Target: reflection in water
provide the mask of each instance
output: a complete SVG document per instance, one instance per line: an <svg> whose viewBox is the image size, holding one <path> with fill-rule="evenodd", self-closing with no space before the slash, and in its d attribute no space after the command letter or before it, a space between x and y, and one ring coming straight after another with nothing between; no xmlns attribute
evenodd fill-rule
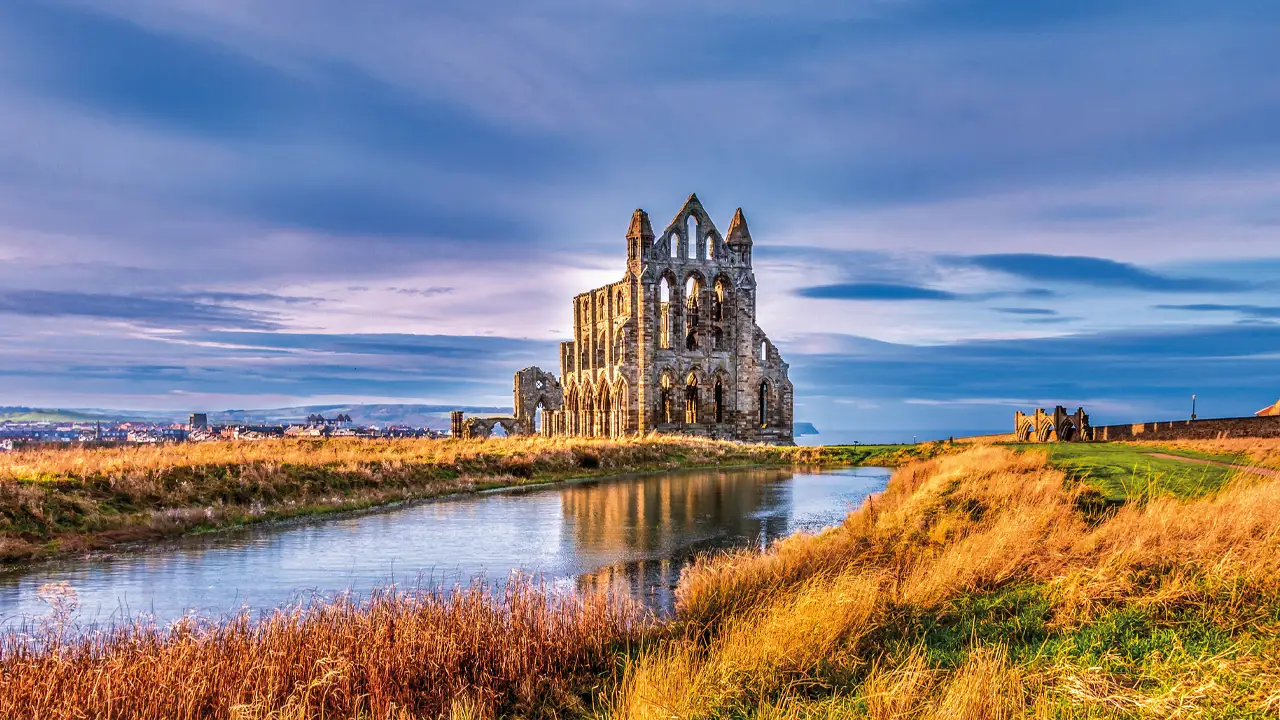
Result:
<svg viewBox="0 0 1280 720"><path fill-rule="evenodd" d="M377 585L399 584L464 582L480 574L499 581L515 568L541 574L553 588L620 589L658 609L670 609L681 569L698 553L728 548L759 546L799 530L813 530L835 524L869 493L883 488L889 472L875 467L822 473L776 470L716 470L688 471L493 494L464 496L353 517L334 518L288 527L263 527L191 538L143 552L41 565L29 571L0 575L0 624L12 624L47 612L37 593L45 583L67 582L78 592L82 623L101 622L146 612L164 621L189 611L216 617L245 606L260 611L286 603L349 590L360 594Z"/></svg>
<svg viewBox="0 0 1280 720"><path fill-rule="evenodd" d="M881 488L888 474L882 470L865 468L825 474L797 474L790 470L729 470L661 475L628 482L569 488L562 495L566 525L574 531L564 539L567 549L600 568L578 575L575 585L579 590L621 590L658 608L670 609L681 570L699 554L717 550L766 545L799 530L815 530L835 524L870 492Z"/></svg>

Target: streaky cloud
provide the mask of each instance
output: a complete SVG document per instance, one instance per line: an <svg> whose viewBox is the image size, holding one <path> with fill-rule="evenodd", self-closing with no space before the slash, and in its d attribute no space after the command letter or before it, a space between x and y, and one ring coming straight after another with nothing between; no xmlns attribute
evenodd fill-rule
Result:
<svg viewBox="0 0 1280 720"><path fill-rule="evenodd" d="M1006 307L991 308L997 312L1007 314L1033 316L1051 316L1058 315L1057 311L1045 308L1028 308Z"/></svg>
<svg viewBox="0 0 1280 720"><path fill-rule="evenodd" d="M886 283L850 282L804 287L794 291L797 296L809 299L861 300L880 301L948 301L972 302L1008 298L1042 299L1056 296L1054 292L1046 289L1036 288L1021 290L960 293L917 285Z"/></svg>
<svg viewBox="0 0 1280 720"><path fill-rule="evenodd" d="M1156 292L1236 292L1248 290L1251 286L1244 282L1220 278L1183 277L1160 274L1133 264L1098 257L1019 253L954 257L949 260L956 265L966 265L1009 275L1033 282L1077 285Z"/></svg>
<svg viewBox="0 0 1280 720"><path fill-rule="evenodd" d="M807 287L797 290L796 294L801 297L813 299L864 300L895 301L918 300L953 301L966 299L963 295L951 292L918 286L882 283L843 283Z"/></svg>
<svg viewBox="0 0 1280 720"><path fill-rule="evenodd" d="M1156 305L1155 309L1197 312L1236 312L1251 318L1280 318L1280 306L1265 306L1246 304L1229 304L1198 303L1194 304L1164 304Z"/></svg>
<svg viewBox="0 0 1280 720"><path fill-rule="evenodd" d="M262 330L272 330L280 327L278 316L274 313L180 297L35 290L0 291L0 314L53 318L62 317L81 317L124 321L148 326L198 328L232 328Z"/></svg>

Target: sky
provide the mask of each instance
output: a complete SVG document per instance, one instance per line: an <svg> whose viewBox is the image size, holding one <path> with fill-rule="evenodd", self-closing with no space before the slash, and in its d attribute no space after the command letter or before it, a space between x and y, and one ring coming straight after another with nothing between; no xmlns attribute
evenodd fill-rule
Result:
<svg viewBox="0 0 1280 720"><path fill-rule="evenodd" d="M1248 415L1280 396L1280 83L1279 5L1269 0L1135 2L1022 0L704 0L559 0L452 3L322 0L20 0L0 4L0 405L201 410L362 401L507 405L512 371L529 365L556 368L556 343L569 337L572 295L622 277L630 211L645 207L660 225L695 191L722 231L741 205L754 236L760 324L790 364L798 419L828 430L944 434L1010 430L1014 409L1084 405L1095 425L1186 417L1196 393L1200 417Z"/></svg>

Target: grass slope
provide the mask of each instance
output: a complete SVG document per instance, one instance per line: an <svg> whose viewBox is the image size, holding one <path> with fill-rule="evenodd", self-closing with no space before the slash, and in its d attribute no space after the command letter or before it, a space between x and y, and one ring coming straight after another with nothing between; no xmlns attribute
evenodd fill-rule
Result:
<svg viewBox="0 0 1280 720"><path fill-rule="evenodd" d="M383 598L358 606L342 600L306 615L293 611L262 621L158 631L144 627L74 640L55 622L33 636L0 636L0 712L22 717L82 715L142 718L412 718L585 717L620 720L695 718L794 720L825 718L1273 718L1280 713L1280 478L1242 476L1196 494L1139 493L1101 515L1081 511L1081 499L1096 491L1050 463L1046 453L985 446L909 464L896 472L887 489L830 531L788 537L765 552L741 552L704 558L680 578L675 617L655 624L597 597L552 601L534 594L488 600L478 596Z"/></svg>
<svg viewBox="0 0 1280 720"><path fill-rule="evenodd" d="M765 554L744 553L706 560L682 577L673 634L630 662L612 703L614 717L635 720L677 717L728 718L1006 718L1275 717L1280 699L1280 480L1247 477L1199 497L1142 496L1098 518L1081 513L1078 501L1088 488L1047 463L1045 454L987 447L906 467L896 473L887 490L827 534L787 538Z"/></svg>
<svg viewBox="0 0 1280 720"><path fill-rule="evenodd" d="M1236 463L1243 459L1239 455L1195 449L1189 446L1176 447L1122 443L1053 443L1049 444L1009 444L1014 449L1048 453L1050 463L1067 471L1069 475L1089 481L1110 501L1115 502L1132 496L1166 493L1181 497L1192 497L1220 487L1234 474L1234 470L1222 466L1185 462L1174 459L1155 457L1154 454L1169 454L1190 458Z"/></svg>

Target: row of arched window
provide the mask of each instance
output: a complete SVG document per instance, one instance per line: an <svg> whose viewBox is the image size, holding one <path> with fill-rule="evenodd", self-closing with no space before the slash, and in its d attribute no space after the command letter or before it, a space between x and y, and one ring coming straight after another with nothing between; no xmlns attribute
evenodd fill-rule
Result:
<svg viewBox="0 0 1280 720"><path fill-rule="evenodd" d="M597 334L594 348L585 347L585 342L589 335L584 335L580 352L583 363L581 370L601 369L607 367L610 363L618 364L626 361L628 339L629 331L626 327L617 329L614 334L612 348L607 345L607 334L603 329ZM566 351L566 367L574 368L574 358L573 349Z"/></svg>
<svg viewBox="0 0 1280 720"><path fill-rule="evenodd" d="M720 376L716 376L713 383L710 408L711 416L704 418L701 414L703 410L698 379L696 373L690 373L686 379L683 391L683 423L688 424L697 424L701 422L720 424L725 423L726 400L723 380ZM662 424L676 424L680 416L677 412L677 393L670 375L664 374L660 382L657 423ZM763 380L758 387L758 421L762 429L770 425L769 415L771 408L771 386L768 380Z"/></svg>
<svg viewBox="0 0 1280 720"><path fill-rule="evenodd" d="M684 292L684 321L682 346L686 350L697 350L703 347L703 343L709 343L712 350L728 350L729 342L724 325L731 287L727 279L722 276L717 278L709 297L710 306L706 322L704 322L703 306L705 293L701 276L691 273L686 280ZM672 349L677 333L677 315L672 298L671 282L668 275L664 274L659 283L658 298L658 345L660 349Z"/></svg>
<svg viewBox="0 0 1280 720"><path fill-rule="evenodd" d="M625 382L621 379L612 386L605 385L598 388L570 386L566 391L564 409L559 420L562 427L557 431L569 436L618 437L627 435L630 421L629 406L629 391Z"/></svg>
<svg viewBox="0 0 1280 720"><path fill-rule="evenodd" d="M702 261L708 260L713 253L714 236L709 233L703 234L698 233L698 221L695 215L689 215L686 220L686 230L685 237L687 250L685 257ZM679 249L681 240L681 236L678 230L673 230L667 237L667 251L671 260L680 258Z"/></svg>

